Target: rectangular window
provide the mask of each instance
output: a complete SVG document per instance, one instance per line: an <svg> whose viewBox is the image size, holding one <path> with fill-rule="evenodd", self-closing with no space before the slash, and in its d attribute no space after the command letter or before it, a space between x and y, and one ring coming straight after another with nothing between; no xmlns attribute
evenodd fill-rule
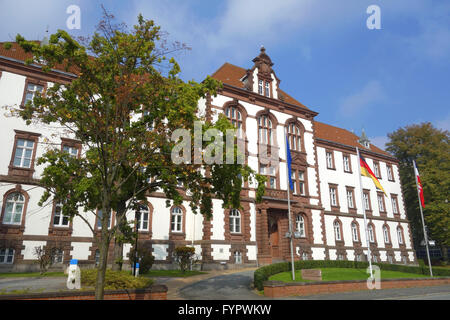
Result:
<svg viewBox="0 0 450 320"><path fill-rule="evenodd" d="M331 185L329 189L330 195L330 202L331 206L335 206L334 207L338 206L337 197L337 191L336 187L331 187Z"/></svg>
<svg viewBox="0 0 450 320"><path fill-rule="evenodd" d="M23 102L24 106L28 101L32 101L30 102L33 103L33 100L36 95L36 93L42 93L42 92L44 88L42 85L39 85L31 83L27 83L25 94L24 103Z"/></svg>
<svg viewBox="0 0 450 320"><path fill-rule="evenodd" d="M390 181L394 181L394 179L392 165L387 165L387 172L388 180Z"/></svg>
<svg viewBox="0 0 450 320"><path fill-rule="evenodd" d="M391 195L391 199L393 211L394 214L399 214L398 205L398 200L396 195Z"/></svg>
<svg viewBox="0 0 450 320"><path fill-rule="evenodd" d="M380 213L381 212L385 212L384 200L383 195L384 194L377 194L378 204Z"/></svg>
<svg viewBox="0 0 450 320"><path fill-rule="evenodd" d="M3 248L1 249L0 250L0 264L12 264L14 259L14 250L10 248Z"/></svg>
<svg viewBox="0 0 450 320"><path fill-rule="evenodd" d="M363 193L364 203L364 207L366 211L370 211L371 210L370 201L370 196L368 191L364 191Z"/></svg>
<svg viewBox="0 0 450 320"><path fill-rule="evenodd" d="M71 146L64 145L63 148L63 152L69 153L68 154L72 157L77 158L78 156L78 148Z"/></svg>
<svg viewBox="0 0 450 320"><path fill-rule="evenodd" d="M380 170L379 163L374 161L373 164L374 170L374 174L377 178L381 179Z"/></svg>
<svg viewBox="0 0 450 320"><path fill-rule="evenodd" d="M149 213L147 212L141 212L140 216L139 214L138 225L138 230L141 231L146 231L148 230L149 222Z"/></svg>
<svg viewBox="0 0 450 320"><path fill-rule="evenodd" d="M347 197L348 208L353 209L355 208L354 196L354 192L353 189L346 189Z"/></svg>
<svg viewBox="0 0 450 320"><path fill-rule="evenodd" d="M258 92L261 96L263 93L263 82L264 81L260 80L258 82Z"/></svg>
<svg viewBox="0 0 450 320"><path fill-rule="evenodd" d="M53 225L57 227L67 227L69 224L69 217L62 214L62 204L58 203L55 206L55 211L53 221Z"/></svg>
<svg viewBox="0 0 450 320"><path fill-rule="evenodd" d="M327 168L330 169L334 169L333 160L333 156L332 152L328 151L326 152L326 156Z"/></svg>
<svg viewBox="0 0 450 320"><path fill-rule="evenodd" d="M180 214L174 214L172 215L171 224L171 228L172 232L182 232L182 215Z"/></svg>
<svg viewBox="0 0 450 320"><path fill-rule="evenodd" d="M350 161L350 157L348 155L344 155L343 158L343 163L344 171L347 172L351 172Z"/></svg>
<svg viewBox="0 0 450 320"><path fill-rule="evenodd" d="M33 155L34 147L34 141L30 140L21 139L17 139L17 142L15 152L13 165L16 167L27 168L31 168L31 164Z"/></svg>
<svg viewBox="0 0 450 320"><path fill-rule="evenodd" d="M292 171L291 178L294 188L293 193L296 194L297 194L297 183L295 171Z"/></svg>
<svg viewBox="0 0 450 320"><path fill-rule="evenodd" d="M270 86L268 82L265 82L265 95L268 97L270 97Z"/></svg>
<svg viewBox="0 0 450 320"><path fill-rule="evenodd" d="M276 177L275 168L271 166L272 167L269 167L265 165L260 165L260 174L265 175L266 175L268 179L267 183L267 187L269 188L276 189Z"/></svg>
<svg viewBox="0 0 450 320"><path fill-rule="evenodd" d="M305 182L304 173L303 171L299 171L298 173L299 181L299 194L301 195L305 195Z"/></svg>

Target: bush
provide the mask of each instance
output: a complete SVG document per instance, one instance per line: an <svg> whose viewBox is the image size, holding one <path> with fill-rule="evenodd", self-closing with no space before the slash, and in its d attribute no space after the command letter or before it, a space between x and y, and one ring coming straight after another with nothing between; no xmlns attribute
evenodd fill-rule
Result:
<svg viewBox="0 0 450 320"><path fill-rule="evenodd" d="M369 264L368 262L364 262L336 260L304 260L300 261L295 261L294 266L295 270L318 268L353 268L364 269L368 268ZM269 277L275 274L292 270L291 269L291 263L287 262L279 263L265 266L258 269L254 272L254 286L259 290L263 290L263 283L269 279ZM417 267L413 266L379 263L372 263L372 265L377 265L381 270L392 271L397 271L409 273L429 275L429 271L428 267L422 266ZM433 268L433 276L450 276L450 269L442 268Z"/></svg>
<svg viewBox="0 0 450 320"><path fill-rule="evenodd" d="M151 279L142 277L135 277L128 272L124 271L118 271L106 270L105 279L105 289L107 290L130 289L145 288L151 285L154 282ZM98 269L81 269L81 285L89 287L95 287Z"/></svg>
<svg viewBox="0 0 450 320"><path fill-rule="evenodd" d="M195 248L191 247L184 246L182 247L176 247L174 251L174 258L176 262L180 267L180 268L183 273L188 269L190 265L197 262L197 258L195 252Z"/></svg>
<svg viewBox="0 0 450 320"><path fill-rule="evenodd" d="M151 252L148 248L142 247L138 247L138 253L139 273L141 274L145 274L149 272L152 267L153 264L155 259ZM133 270L135 261L135 252L134 248L131 248L129 255L129 260L132 271Z"/></svg>

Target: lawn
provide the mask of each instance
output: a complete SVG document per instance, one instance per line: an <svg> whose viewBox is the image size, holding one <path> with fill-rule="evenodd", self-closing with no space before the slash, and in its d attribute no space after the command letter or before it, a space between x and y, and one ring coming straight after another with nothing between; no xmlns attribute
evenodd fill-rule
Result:
<svg viewBox="0 0 450 320"><path fill-rule="evenodd" d="M322 268L322 281L331 281L354 280L366 280L368 277L368 273L366 273L366 269L344 268ZM381 270L381 279L409 278L424 278L429 276L420 274L406 273L402 272L394 271ZM275 274L268 279L273 280L287 282L292 282L292 271ZM296 270L295 273L296 282L310 282L310 280L303 280L301 277L301 270Z"/></svg>
<svg viewBox="0 0 450 320"><path fill-rule="evenodd" d="M62 272L48 272L44 274L40 274L39 272L30 272L26 273L0 273L0 278L9 278L28 277L67 277L67 275Z"/></svg>
<svg viewBox="0 0 450 320"><path fill-rule="evenodd" d="M186 271L183 273L179 270L151 270L147 273L142 275L144 276L149 277L188 277L202 274L206 274L206 272L196 271L195 270L191 271Z"/></svg>

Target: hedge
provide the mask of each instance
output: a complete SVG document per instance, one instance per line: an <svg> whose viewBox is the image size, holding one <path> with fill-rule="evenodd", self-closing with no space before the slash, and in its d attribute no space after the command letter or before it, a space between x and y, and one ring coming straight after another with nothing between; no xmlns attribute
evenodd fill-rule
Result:
<svg viewBox="0 0 450 320"><path fill-rule="evenodd" d="M369 264L368 262L347 261L339 260L307 260L305 261L295 261L294 264L296 270L317 268L353 268L364 269L368 268ZM263 283L269 279L269 277L275 274L292 270L291 269L291 262L283 262L265 266L258 269L254 272L254 286L259 290L263 290ZM429 275L429 268L425 266L410 266L393 264L377 263L372 263L377 266L382 270L396 271L409 273ZM440 268L433 268L433 276L450 276L450 269Z"/></svg>

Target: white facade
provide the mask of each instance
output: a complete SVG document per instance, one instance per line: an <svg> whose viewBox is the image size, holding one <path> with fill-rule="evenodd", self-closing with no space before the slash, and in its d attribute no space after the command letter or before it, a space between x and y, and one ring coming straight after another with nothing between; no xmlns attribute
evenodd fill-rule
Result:
<svg viewBox="0 0 450 320"><path fill-rule="evenodd" d="M252 91L227 86L208 103L207 99L199 100L199 114L215 119L232 105L242 112L242 122L245 128L246 138L247 164L257 172L261 172L264 160L260 153L260 116L267 116L271 121L272 138L278 150L276 161L271 163L275 168L275 188L269 185L262 204L255 203L255 185L246 185L243 192L239 232L231 232L229 210L224 210L220 201L213 200L213 218L209 221L200 215L193 214L186 199L180 207L180 230L172 230L171 218L173 207L167 207L165 198L158 196L148 196L149 210L149 230L142 235L151 245L157 264L163 265L171 263L171 250L178 245L193 245L204 263L255 263L257 259L263 263L285 258L288 253L284 234L287 230L286 175L286 142L285 133L290 122L301 130L301 149L292 151L293 167L297 173L296 188L304 188L303 194L293 195L292 214L293 226L298 216L303 216L304 236L295 240L296 259L337 259L342 258L352 260L367 250L358 175L358 164L354 146L335 147L317 138L314 119L315 113L301 106L280 100L283 95L274 72L263 64L270 65L265 55L261 54L256 60L254 69L249 71L246 77L253 78ZM0 248L14 248L14 260L10 263L2 263L0 267L31 264L34 259L33 249L51 242L60 244L64 252L65 261L72 259L95 263L97 251L91 230L81 218L75 217L69 225L54 226L55 208L51 200L42 207L37 205L44 190L39 187L39 178L43 168L34 164L32 174L26 177L18 175L13 164L18 138L31 133L37 143L32 159L38 159L49 146L60 146L65 143L61 138L72 138L69 134L57 126L27 125L19 118L6 115L8 110L2 109L0 120L2 153L0 157L0 171L1 219L5 218L8 195L18 193L25 195L25 204L19 223L13 225L0 221ZM363 188L369 190L371 206L369 221L374 227L376 241L374 253L384 262L390 253L398 264L406 254L409 263L415 261L409 227L403 202L398 167L394 159L372 152L366 152L365 156L369 165L373 168L373 159L378 160L382 177L381 182L388 196L384 198L385 212L380 212L377 201L377 192L373 183L369 178L363 177ZM47 86L52 85L38 69L32 75L19 71L13 73L11 63L0 56L0 106L19 106L22 102L27 83L36 79ZM353 188L356 213L348 209L346 193L347 188ZM329 193L330 184L336 188L338 206L332 207ZM268 96L263 85L263 94L259 93L258 79L262 77L271 86ZM343 172L343 153L350 155L351 173ZM95 214L91 212L79 212L95 228ZM333 152L335 168L327 168L326 151ZM337 219L341 225L341 240L336 241L334 223ZM359 229L358 241L353 241L351 225L355 221ZM387 179L387 162L392 166L394 177L393 182ZM388 226L390 234L390 243L384 241L383 226ZM397 195L398 214L394 214L391 195ZM403 232L403 243L399 243L397 232L399 226ZM131 248L131 243L124 246L124 259ZM130 223L134 218L134 212L128 212L127 216Z"/></svg>

